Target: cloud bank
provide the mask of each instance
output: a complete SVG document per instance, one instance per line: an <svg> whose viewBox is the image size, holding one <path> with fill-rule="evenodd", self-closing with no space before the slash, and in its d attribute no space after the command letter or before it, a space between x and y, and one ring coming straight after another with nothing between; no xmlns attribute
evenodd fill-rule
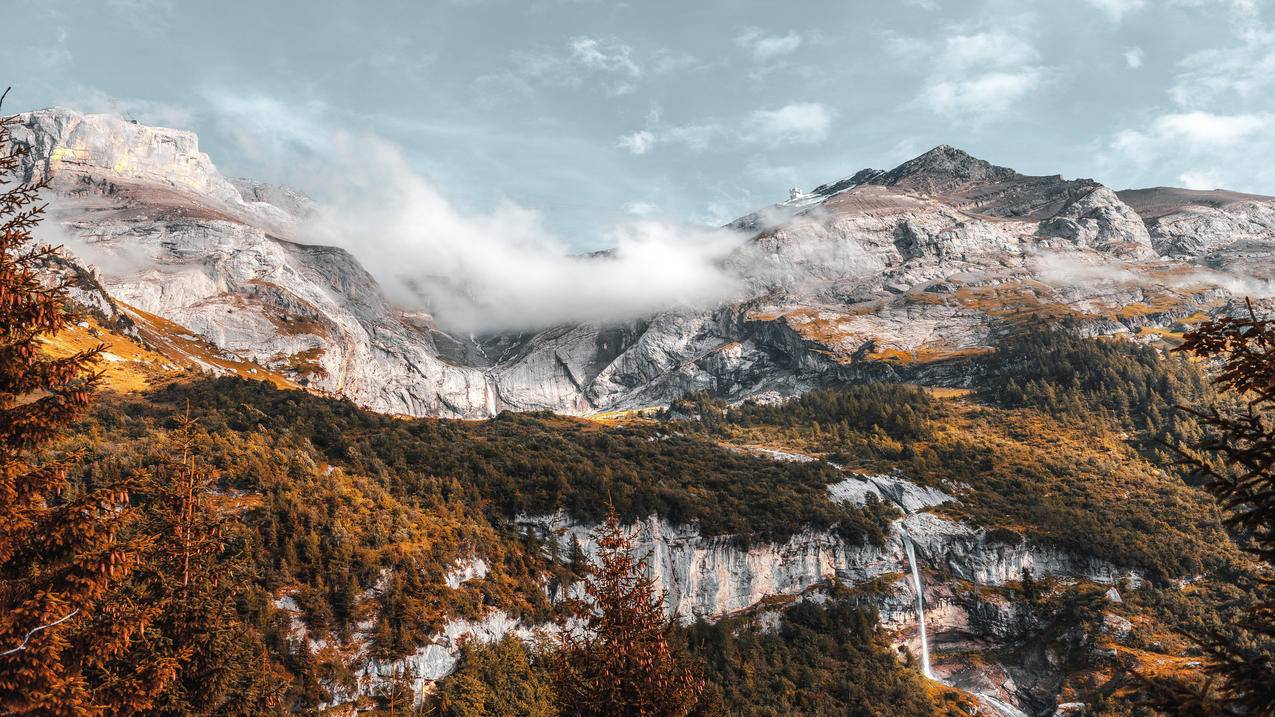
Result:
<svg viewBox="0 0 1275 717"><path fill-rule="evenodd" d="M390 297L405 306L428 310L446 330L467 333L537 329L567 323L621 321L669 309L703 307L723 301L740 289L736 278L721 264L743 238L733 232L643 220L624 222L609 231L613 249L588 255L573 255L567 244L544 229L539 213L504 200L488 213L473 214L460 211L427 179L414 171L395 145L376 138L339 135L331 142L326 158L332 166L315 177L323 203L299 231L306 241L347 248L382 283Z"/></svg>

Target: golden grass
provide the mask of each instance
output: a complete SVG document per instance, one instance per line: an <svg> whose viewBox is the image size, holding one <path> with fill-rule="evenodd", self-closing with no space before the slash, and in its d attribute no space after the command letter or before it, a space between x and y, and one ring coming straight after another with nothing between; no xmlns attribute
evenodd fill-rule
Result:
<svg viewBox="0 0 1275 717"><path fill-rule="evenodd" d="M156 350L181 365L215 369L242 377L268 381L280 388L297 389L299 385L283 375L254 363L224 358L217 347L179 324L164 318L122 303L121 305L137 325L144 341Z"/></svg>
<svg viewBox="0 0 1275 717"><path fill-rule="evenodd" d="M74 324L59 333L40 339L45 353L54 358L63 358L104 345L105 350L93 368L102 373L102 386L110 390L121 392L141 391L150 387L152 381L178 369L166 356L148 349L133 339L104 328L95 320L89 319L86 326Z"/></svg>

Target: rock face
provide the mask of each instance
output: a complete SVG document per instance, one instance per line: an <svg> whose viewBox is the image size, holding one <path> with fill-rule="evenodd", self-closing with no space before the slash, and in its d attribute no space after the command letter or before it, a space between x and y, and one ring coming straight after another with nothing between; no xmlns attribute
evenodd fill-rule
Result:
<svg viewBox="0 0 1275 717"><path fill-rule="evenodd" d="M908 568L901 540L901 525L912 538L920 561L932 569L979 585L998 586L1021 579L1025 569L1037 577L1060 576L1110 584L1125 580L1137 585L1140 575L1107 562L1024 541L1014 544L999 542L982 529L925 513L914 513L897 523L883 546L848 542L834 532L803 531L781 544L766 543L743 547L728 537L703 537L695 526L676 526L654 516L629 527L635 553L645 559L658 589L666 591L666 611L688 622L698 618L714 619L751 608L769 597L796 595L834 580L851 585L892 573L904 573ZM576 542L587 556L595 556L598 549L591 535L596 526L578 525L562 514L520 517L519 525L537 530L545 540L555 540L562 555ZM895 484L901 494L918 496L928 490L895 478ZM835 497L845 495L839 484L829 487ZM914 605L904 605L901 611L914 617Z"/></svg>
<svg viewBox="0 0 1275 717"><path fill-rule="evenodd" d="M748 235L726 263L748 288L745 299L722 306L674 311L605 324L568 326L477 338L448 336L428 314L403 311L389 302L371 277L343 250L307 244L301 220L312 210L309 200L294 191L220 175L191 132L137 125L116 117L54 109L25 114L15 140L30 150L25 176L52 179L53 210L78 261L95 269L101 285L127 311L155 315L211 342L223 357L260 365L299 384L340 394L377 411L480 418L507 409L586 413L663 404L689 390L706 390L730 400L794 395L822 384L875 377L961 384L960 357L985 350L999 317L1025 310L1072 316L1095 335L1165 327L1191 314L1229 311L1235 295L1270 295L1275 265L1275 198L1160 188L1116 193L1092 180L1026 176L942 145L889 171L867 169L738 220L730 225Z"/></svg>
<svg viewBox="0 0 1275 717"><path fill-rule="evenodd" d="M486 416L494 412L495 390L483 369L453 365L440 357L435 341L441 336L427 316L408 315L389 304L374 279L346 251L287 240L307 202L294 192L222 178L189 132L135 125L117 117L48 110L27 115L15 132L15 142L31 152L24 170L27 180L50 179L54 191L53 216L66 229L68 246L82 261L98 268L101 284L129 312L159 316L210 341L228 358L260 364L303 385L344 396L375 410L416 415Z"/></svg>

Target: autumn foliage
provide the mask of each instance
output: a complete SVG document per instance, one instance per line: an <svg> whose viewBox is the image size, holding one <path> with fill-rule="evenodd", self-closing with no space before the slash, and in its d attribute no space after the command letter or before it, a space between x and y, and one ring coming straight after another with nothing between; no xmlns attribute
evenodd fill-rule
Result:
<svg viewBox="0 0 1275 717"><path fill-rule="evenodd" d="M1259 317L1250 304L1247 314L1205 322L1187 336L1179 350L1216 365L1215 385L1239 399L1231 408L1188 409L1207 431L1205 438L1185 456L1197 479L1214 495L1227 513L1227 523L1241 535L1240 544L1266 566L1259 579L1260 596L1243 625L1243 635L1212 635L1201 640L1201 647L1211 658L1210 672L1216 679L1203 690L1180 689L1171 691L1166 700L1172 713L1275 715L1275 579L1271 572L1275 562L1275 320Z"/></svg>
<svg viewBox="0 0 1275 717"><path fill-rule="evenodd" d="M88 407L98 377L90 367L100 348L54 360L41 353L41 338L63 329L73 320L65 307L66 285L42 283L38 268L56 250L34 244L31 232L43 216L37 195L44 185L17 181L24 150L13 146L10 132L16 118L0 118L0 713L53 715L101 712L87 675L103 668L126 648L140 625L101 612L98 608L111 589L133 567L133 557L117 540L120 512L127 503L127 495L115 486L74 491L66 479L73 456L56 456L57 442L72 421Z"/></svg>
<svg viewBox="0 0 1275 717"><path fill-rule="evenodd" d="M688 714L696 705L704 680L687 662L686 655L669 644L669 620L665 617L662 594L657 593L644 563L632 555L632 544L613 509L606 523L597 530L598 564L589 568L584 588L589 599L575 605L576 624L585 629L564 630L562 647L557 659L556 683L559 712L565 717L678 717Z"/></svg>

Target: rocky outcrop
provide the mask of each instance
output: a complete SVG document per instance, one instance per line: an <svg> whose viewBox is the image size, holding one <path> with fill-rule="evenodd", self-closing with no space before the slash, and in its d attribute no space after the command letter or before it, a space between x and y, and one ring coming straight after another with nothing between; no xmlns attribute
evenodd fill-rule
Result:
<svg viewBox="0 0 1275 717"><path fill-rule="evenodd" d="M1005 544L987 531L925 513L914 513L901 520L883 545L848 542L834 531L800 531L782 543L743 545L727 536L704 537L695 526L676 526L654 516L629 527L635 553L645 560L658 588L666 591L668 612L688 622L697 618L713 619L750 608L769 597L794 595L835 580L845 584L854 584L907 569L899 528L903 525L912 537L920 562L944 575L982 585L999 586L1022 579L1025 570L1037 577L1054 576L1073 577L1101 583L1140 582L1139 574L1103 561L1024 541ZM563 514L521 517L518 524L535 530L547 541L555 541L558 554L566 554L576 543L587 556L597 555L592 526L576 524ZM901 495L903 503L922 506L944 494L898 479L875 476L883 487L864 481L884 496ZM834 496L847 497L847 481L830 487Z"/></svg>
<svg viewBox="0 0 1275 717"><path fill-rule="evenodd" d="M915 544L919 559L934 568L955 577L979 584L997 586L1022 579L1025 570L1035 576L1064 576L1079 577L1091 582L1115 584L1125 579L1135 585L1141 583L1141 576L1136 572L1090 556L1074 554L1054 547L1036 544L1025 539L1007 540L994 533L925 513L907 516L904 522Z"/></svg>

